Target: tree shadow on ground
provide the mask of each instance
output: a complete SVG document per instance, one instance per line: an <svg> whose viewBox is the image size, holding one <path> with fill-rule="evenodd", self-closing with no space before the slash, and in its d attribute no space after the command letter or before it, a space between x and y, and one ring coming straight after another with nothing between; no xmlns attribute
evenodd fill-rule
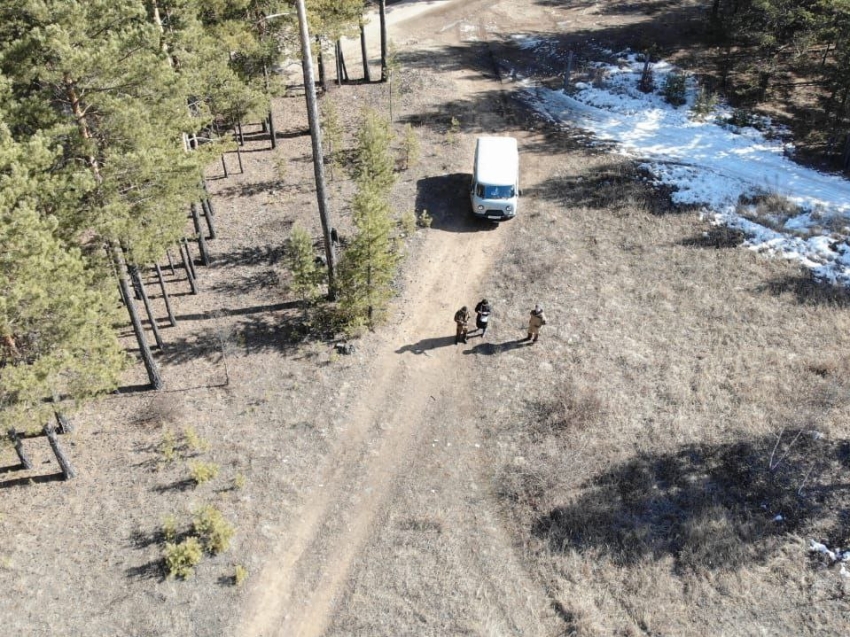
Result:
<svg viewBox="0 0 850 637"><path fill-rule="evenodd" d="M845 482L850 464L850 441L829 441L810 430L717 445L690 445L672 453L644 453L584 483L582 493L574 502L553 508L533 522L532 535L545 540L552 551L604 551L617 565L630 566L649 558L658 560L672 555L679 571L702 569L731 569L769 558L775 541L782 535L814 533L830 546L846 544L850 530L847 502L850 484Z"/></svg>
<svg viewBox="0 0 850 637"><path fill-rule="evenodd" d="M4 480L0 481L0 489L2 489L39 484L64 481L65 479L64 473L60 472L54 474L40 475Z"/></svg>
<svg viewBox="0 0 850 637"><path fill-rule="evenodd" d="M220 281L214 284L211 289L215 291L227 294L246 294L258 289L274 290L280 287L280 277L277 271L273 269L263 269L263 270L246 274L241 274L237 277L230 280Z"/></svg>
<svg viewBox="0 0 850 637"><path fill-rule="evenodd" d="M850 307L850 292L847 288L834 285L828 282L815 279L810 274L801 274L796 276L785 276L776 278L755 288L755 292L777 296L791 295L799 305L821 306L829 306L843 309Z"/></svg>
<svg viewBox="0 0 850 637"><path fill-rule="evenodd" d="M273 246L252 246L236 249L230 252L221 254L216 254L215 263L216 267L228 266L235 267L259 265L273 266L280 262L287 254L286 248L282 245L277 245Z"/></svg>
<svg viewBox="0 0 850 637"><path fill-rule="evenodd" d="M125 569L124 573L129 578L144 579L166 581L166 572L164 563L162 559L156 559L143 564Z"/></svg>
<svg viewBox="0 0 850 637"><path fill-rule="evenodd" d="M746 238L744 232L739 229L733 228L726 226L715 226L706 231L694 236L682 240L680 244L686 247L691 247L709 249L721 249L736 248L743 244Z"/></svg>
<svg viewBox="0 0 850 637"><path fill-rule="evenodd" d="M471 177L470 173L457 173L423 178L418 181L415 208L419 218L425 210L432 219L431 228L451 232L467 232L490 231L497 228L498 224L488 220L476 218L471 214L469 192Z"/></svg>
<svg viewBox="0 0 850 637"><path fill-rule="evenodd" d="M401 353L411 352L415 354L426 354L430 350L442 347L447 347L455 344L455 336L445 336L423 339L413 344L406 345L396 350L396 353L403 354Z"/></svg>
<svg viewBox="0 0 850 637"><path fill-rule="evenodd" d="M567 206L602 210L616 217L626 217L641 212L657 215L663 215L683 211L673 204L670 197L672 188L655 186L647 179L648 175L633 162L623 159L613 159L607 163L595 166L580 174L551 177L536 187L533 192L537 197Z"/></svg>

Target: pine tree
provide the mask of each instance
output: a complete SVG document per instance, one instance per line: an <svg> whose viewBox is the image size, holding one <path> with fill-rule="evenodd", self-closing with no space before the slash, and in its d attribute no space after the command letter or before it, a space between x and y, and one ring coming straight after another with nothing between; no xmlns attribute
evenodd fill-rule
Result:
<svg viewBox="0 0 850 637"><path fill-rule="evenodd" d="M372 109L368 109L364 111L360 128L357 134L357 147L355 153L355 181L360 185L367 183L374 185L379 191L385 193L389 191L396 179L395 170L395 163L391 150L393 135L389 122Z"/></svg>
<svg viewBox="0 0 850 637"><path fill-rule="evenodd" d="M353 216L357 232L344 253L340 265L340 293L339 306L343 321L350 327L373 326L384 318L388 303L393 294L391 283L396 273L399 257L396 243L393 238L394 223L386 193L374 183L363 182L352 202Z"/></svg>
<svg viewBox="0 0 850 637"><path fill-rule="evenodd" d="M388 302L392 296L392 283L400 257L393 235L394 223L388 197L395 178L393 167L394 162L390 147L392 136L388 122L369 109L365 114L357 135L356 164L355 178L358 190L352 202L353 220L358 231L343 256L340 267L340 309L343 321L351 327L366 325L371 328L384 317Z"/></svg>
<svg viewBox="0 0 850 637"><path fill-rule="evenodd" d="M127 283L117 246L125 246L130 263L138 265L156 260L184 233L188 203L197 198L200 155L185 153L180 142L182 132L192 127L185 105L186 86L162 49L160 28L150 20L142 4L131 0L93 0L83 3L19 0L0 8L0 69L9 76L16 99L7 109L13 135L41 129L64 150L51 169L77 180L83 191L78 208L62 208L57 216L62 237L72 245L84 239L89 246L105 245L122 287ZM129 297L127 305L152 386L162 385Z"/></svg>
<svg viewBox="0 0 850 637"><path fill-rule="evenodd" d="M308 232L299 225L294 225L291 231L289 242L289 261L292 278L291 290L302 303L306 314L308 306L315 301L318 292L318 287L322 277L322 273L317 267L314 255L312 240Z"/></svg>
<svg viewBox="0 0 850 637"><path fill-rule="evenodd" d="M74 200L76 183L64 175L49 172L58 154L40 134L23 143L14 142L7 125L0 125L0 429L11 428L36 430L53 418L55 406L48 401L54 394L80 400L114 388L124 361L112 324L116 317L115 295L91 267L79 246L69 245L59 237L56 204L63 200Z"/></svg>

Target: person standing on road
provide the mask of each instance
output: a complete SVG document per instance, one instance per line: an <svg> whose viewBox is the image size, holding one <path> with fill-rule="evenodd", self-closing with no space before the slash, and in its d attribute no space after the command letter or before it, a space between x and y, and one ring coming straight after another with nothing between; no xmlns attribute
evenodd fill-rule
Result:
<svg viewBox="0 0 850 637"><path fill-rule="evenodd" d="M476 318L476 326L480 331L480 335L482 338L485 336L488 325L489 318L492 310L487 299L483 299L475 306Z"/></svg>
<svg viewBox="0 0 850 637"><path fill-rule="evenodd" d="M456 333L455 344L462 342L467 344L468 328L468 323L470 319L470 314L466 305L455 313L454 318L456 325Z"/></svg>
<svg viewBox="0 0 850 637"><path fill-rule="evenodd" d="M540 328L547 323L543 311L543 309L538 303L530 314L527 338L524 340L528 340L534 343L538 340Z"/></svg>

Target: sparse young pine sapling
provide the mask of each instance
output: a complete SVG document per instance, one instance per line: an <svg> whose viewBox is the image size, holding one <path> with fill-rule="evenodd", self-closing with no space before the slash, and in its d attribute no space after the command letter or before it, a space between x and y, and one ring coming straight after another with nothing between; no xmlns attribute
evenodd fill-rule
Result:
<svg viewBox="0 0 850 637"><path fill-rule="evenodd" d="M177 577L182 579L186 579L192 576L194 572L194 568L201 560L203 556L203 549L200 540L195 537L189 537L178 544L167 542L164 549L163 553L167 574L171 577Z"/></svg>
<svg viewBox="0 0 850 637"><path fill-rule="evenodd" d="M423 209L418 218L418 223L420 227L426 228L430 228L432 224L433 219L426 209Z"/></svg>
<svg viewBox="0 0 850 637"><path fill-rule="evenodd" d="M204 484L212 480L217 476L219 469L218 465L212 463L200 461L189 462L190 476L197 486Z"/></svg>
<svg viewBox="0 0 850 637"><path fill-rule="evenodd" d="M210 505L205 505L196 511L194 515L194 530L207 552L213 555L226 551L235 532L233 527L218 509Z"/></svg>
<svg viewBox="0 0 850 637"><path fill-rule="evenodd" d="M404 130L404 135L402 139L402 168L406 170L414 166L418 163L420 155L420 145L418 136L413 128L410 124L406 124Z"/></svg>

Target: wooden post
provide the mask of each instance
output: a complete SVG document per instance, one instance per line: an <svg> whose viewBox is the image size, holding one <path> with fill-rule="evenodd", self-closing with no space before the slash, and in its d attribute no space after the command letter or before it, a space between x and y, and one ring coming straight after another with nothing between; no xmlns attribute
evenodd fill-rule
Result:
<svg viewBox="0 0 850 637"><path fill-rule="evenodd" d="M237 135L237 139L240 146L244 146L244 136L242 128L241 122L237 122L236 127Z"/></svg>
<svg viewBox="0 0 850 637"><path fill-rule="evenodd" d="M238 163L240 171L240 174L244 174L244 169L241 156L241 151L239 146L237 146L236 151Z"/></svg>
<svg viewBox="0 0 850 637"><path fill-rule="evenodd" d="M177 320L173 313L170 301L160 267L158 264L154 264L155 269L168 316L169 322L172 327L177 325Z"/></svg>
<svg viewBox="0 0 850 637"><path fill-rule="evenodd" d="M60 445L54 430L51 425L45 425L44 432L47 438L59 464L65 479L68 480L73 478L77 475L74 470Z"/></svg>
<svg viewBox="0 0 850 637"><path fill-rule="evenodd" d="M10 428L8 432L9 437L14 446L16 452L23 469L27 470L32 469L33 466L23 447L23 444L18 434L14 428Z"/></svg>
<svg viewBox="0 0 850 637"><path fill-rule="evenodd" d="M229 176L224 153L221 156L221 161L225 178Z"/></svg>
<svg viewBox="0 0 850 637"><path fill-rule="evenodd" d="M193 201L190 207L192 219L198 244L199 247L200 257L202 265L207 266L210 264L210 260L204 235L201 227L197 204Z"/></svg>

